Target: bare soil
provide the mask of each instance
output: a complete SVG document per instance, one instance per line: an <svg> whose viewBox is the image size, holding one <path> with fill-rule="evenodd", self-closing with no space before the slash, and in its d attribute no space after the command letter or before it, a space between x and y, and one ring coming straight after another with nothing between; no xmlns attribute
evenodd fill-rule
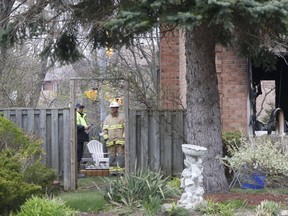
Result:
<svg viewBox="0 0 288 216"><path fill-rule="evenodd" d="M210 199L216 202L222 202L232 200L246 200L248 205L250 205L255 206L259 204L263 201L266 200L278 202L280 203L280 202L287 205L288 203L288 194L280 194L262 193L256 192L254 193L250 191L246 193L242 192L230 192L226 193L214 194L207 195L206 194L205 199Z"/></svg>

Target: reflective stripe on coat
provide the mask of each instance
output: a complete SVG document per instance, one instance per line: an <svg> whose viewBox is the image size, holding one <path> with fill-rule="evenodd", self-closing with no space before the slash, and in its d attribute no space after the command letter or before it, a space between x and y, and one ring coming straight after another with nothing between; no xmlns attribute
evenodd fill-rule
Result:
<svg viewBox="0 0 288 216"><path fill-rule="evenodd" d="M112 116L111 114L106 117L104 121L103 128L103 137L106 141L107 139L106 146L108 146L108 147L114 144L118 144L125 145L124 133L125 127L125 122L124 115L121 113L119 113L118 116Z"/></svg>

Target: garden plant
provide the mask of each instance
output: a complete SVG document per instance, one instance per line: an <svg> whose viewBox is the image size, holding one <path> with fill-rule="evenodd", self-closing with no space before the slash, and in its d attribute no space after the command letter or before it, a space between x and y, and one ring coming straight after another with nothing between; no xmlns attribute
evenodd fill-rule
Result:
<svg viewBox="0 0 288 216"><path fill-rule="evenodd" d="M56 177L55 173L52 169L47 167L40 163L43 153L41 140L31 134L27 135L12 122L0 116L0 215L7 215L11 212L19 210L20 206L29 198L33 195L40 195L46 193L52 186L53 181Z"/></svg>
<svg viewBox="0 0 288 216"><path fill-rule="evenodd" d="M238 146L230 146L229 152L230 154L225 156L221 159L224 164L225 165L235 171L239 170L243 170L244 167L247 172L254 173L259 173L264 174L267 178L267 184L274 185L272 184L284 178L288 175L288 154L287 147L288 139L285 137L274 135L264 135L259 137L252 137L248 138L244 136L240 139L242 143ZM285 181L281 182L283 187L285 185Z"/></svg>

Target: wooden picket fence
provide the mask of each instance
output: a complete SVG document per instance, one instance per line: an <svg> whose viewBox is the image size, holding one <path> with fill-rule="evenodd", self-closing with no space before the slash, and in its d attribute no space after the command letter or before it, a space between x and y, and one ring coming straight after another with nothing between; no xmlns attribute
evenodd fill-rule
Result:
<svg viewBox="0 0 288 216"><path fill-rule="evenodd" d="M168 175L176 175L182 172L184 167L183 156L181 145L184 143L185 111L181 110L177 111L163 111L129 110L129 116L126 120L128 128L128 134L126 134L126 167L127 171L133 171L137 168L148 169L156 171L160 170L164 172ZM37 134L43 141L43 148L46 153L43 159L43 162L57 171L59 178L63 183L64 189L74 189L73 180L71 180L71 145L71 121L69 108L59 109L40 109L18 108L12 108L10 109L0 109L0 114L15 123L26 132Z"/></svg>
<svg viewBox="0 0 288 216"><path fill-rule="evenodd" d="M184 136L185 120L185 113L183 110L173 111L151 111L143 110L139 111L131 110L129 112L128 124L129 128L129 135L128 140L125 141L130 143L127 145L129 157L127 158L129 166L129 170L135 170L135 168L142 168L156 171L160 170L164 172L168 175L176 175L182 172L184 165L183 154L181 145L185 142Z"/></svg>
<svg viewBox="0 0 288 216"><path fill-rule="evenodd" d="M65 189L70 189L70 178L71 172L70 151L70 109L45 109L15 108L10 109L0 109L0 114L15 123L18 127L22 128L24 132L28 133L32 133L36 135L44 141L42 146L46 154L44 155L43 159L43 163L52 168L55 169L59 177L59 180L62 180Z"/></svg>

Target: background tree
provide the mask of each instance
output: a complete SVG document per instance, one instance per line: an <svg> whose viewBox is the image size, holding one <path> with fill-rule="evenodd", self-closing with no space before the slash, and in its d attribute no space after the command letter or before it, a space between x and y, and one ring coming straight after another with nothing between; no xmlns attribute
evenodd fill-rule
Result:
<svg viewBox="0 0 288 216"><path fill-rule="evenodd" d="M246 56L256 56L261 52L270 52L279 42L284 43L283 35L287 33L287 18L288 6L286 0L274 1L235 1L228 0L216 1L194 1L178 0L166 1L162 0L148 1L123 1L119 4L120 8L115 18L106 25L112 32L117 30L116 36L123 35L126 43L129 36L133 37L161 24L165 29L177 27L181 28L185 35L186 41L185 45L186 51L187 75L187 126L186 131L188 144L189 143L207 147L208 151L204 160L204 184L206 193L227 190L227 184L222 167L216 157L222 154L221 129L219 97L215 64L215 48L216 44L221 44L225 46L234 46L238 47L240 53Z"/></svg>
<svg viewBox="0 0 288 216"><path fill-rule="evenodd" d="M126 47L120 47L113 50L113 55L108 59L107 70L107 76L113 78L111 77L115 77L124 78L129 81L129 104L130 108L150 108L157 109L159 100L159 46L160 40L159 33L159 29L155 29L154 31L145 33L145 36L134 38L134 42L132 46ZM116 83L115 87L122 88L121 86Z"/></svg>
<svg viewBox="0 0 288 216"><path fill-rule="evenodd" d="M65 7L65 1L58 2L42 0L35 2L31 0L19 1L12 1L0 0L0 9L1 13L0 18L0 81L6 85L1 90L1 103L2 107L9 106L36 107L38 102L42 86L45 76L51 67L53 67L56 63L61 64L74 62L79 59L81 55L75 46L78 42L75 38L73 33L76 29L67 26L65 20L67 15ZM15 70L19 65L13 66L13 56L17 57L19 62L21 55L21 66L20 71ZM33 68L38 67L36 73L32 72L27 66L32 58L35 64ZM18 72L32 79L27 79L23 83L18 77ZM7 75L11 77L15 76L18 82L11 83L7 82ZM13 100L11 100L11 94L6 87L13 87L12 92ZM62 56L60 60L54 56ZM27 91L22 90L24 85ZM24 56L28 56L26 60Z"/></svg>
<svg viewBox="0 0 288 216"><path fill-rule="evenodd" d="M204 161L204 185L206 193L227 190L227 184L222 167L216 157L222 154L221 129L219 97L215 64L215 44L238 47L240 53L246 56L256 56L261 52L271 53L275 47L286 42L284 36L287 32L287 24L288 0L275 1L251 0L240 1L236 0L168 0L148 0L120 0L116 1L104 0L67 1L37 1L27 15L27 20L32 19L32 15L41 11L48 5L61 12L65 11L65 29L53 47L50 53L65 61L72 60L77 60L77 49L78 41L76 35L82 35L78 30L82 28L86 30L85 35L95 47L110 47L114 45L133 45L135 36L139 37L151 29L161 26L162 31L167 31L176 29L182 31L186 39L187 95L187 126L186 130L187 142L209 148Z"/></svg>

